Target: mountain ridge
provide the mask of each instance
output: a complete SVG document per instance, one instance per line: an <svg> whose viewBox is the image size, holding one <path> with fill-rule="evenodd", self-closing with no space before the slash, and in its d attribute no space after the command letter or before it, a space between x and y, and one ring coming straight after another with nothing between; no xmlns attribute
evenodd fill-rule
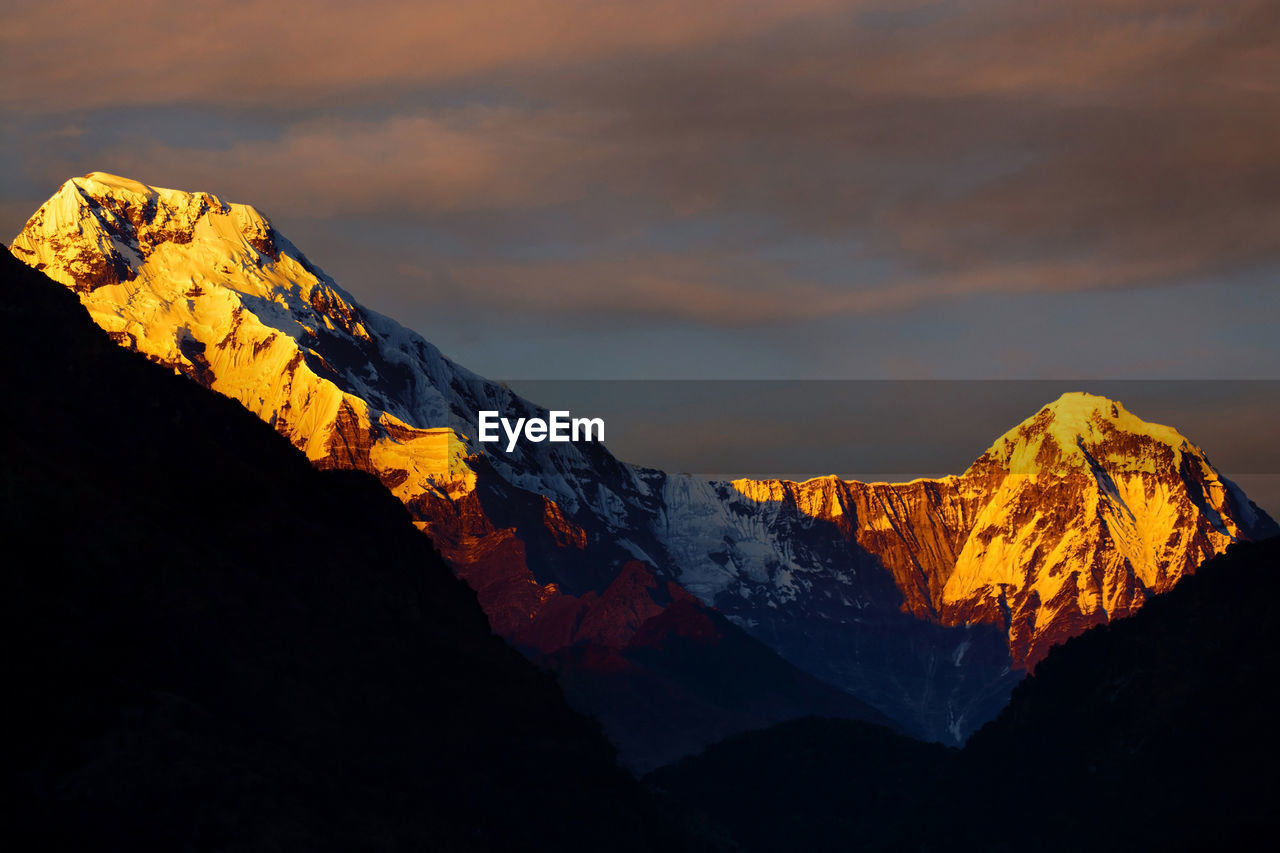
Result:
<svg viewBox="0 0 1280 853"><path fill-rule="evenodd" d="M13 253L76 291L93 316L118 342L239 401L284 434L320 467L353 467L376 474L439 544L455 571L475 587L495 629L535 655L559 655L580 642L600 642L616 653L627 646L672 587L687 591L803 670L860 698L922 736L958 742L1001 708L1011 686L1053 646L1092 625L1132 612L1232 541L1273 531L1274 524L1174 431L1149 425L1104 398L1068 395L1010 430L961 475L902 484L868 484L841 480L712 482L625 464L595 445L520 445L511 453L475 443L475 416L482 407L520 416L546 414L538 407L454 364L418 335L360 306L253 209L94 173L67 183L14 240ZM636 562L650 578L613 587Z"/></svg>

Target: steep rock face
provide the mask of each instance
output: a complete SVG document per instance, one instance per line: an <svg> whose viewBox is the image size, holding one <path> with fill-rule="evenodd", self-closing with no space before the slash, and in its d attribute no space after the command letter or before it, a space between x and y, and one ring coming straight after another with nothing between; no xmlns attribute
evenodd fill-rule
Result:
<svg viewBox="0 0 1280 853"><path fill-rule="evenodd" d="M12 253L75 291L96 321L117 341L240 402L287 437L320 467L353 467L372 472L400 499L478 596L495 629L531 654L553 660L590 710L608 698L582 671L643 673L630 681L730 712L728 702L690 696L706 679L684 679L650 653L667 647L662 630L703 645L759 652L734 634L736 624L798 667L876 706L917 734L957 742L1000 709L1014 683L1056 643L1100 621L1126 615L1233 540L1270 535L1276 527L1174 430L1145 423L1108 399L1069 394L1006 434L962 475L893 485L838 480L713 482L621 464L598 444L520 444L511 452L474 441L476 412L491 408L511 417L545 416L545 411L451 362L415 333L357 304L252 208L96 173L67 182L13 242ZM774 718L812 709L816 689L781 678L756 683L758 690L792 689L790 710L758 705ZM600 715L618 741L643 724L618 708Z"/></svg>
<svg viewBox="0 0 1280 853"><path fill-rule="evenodd" d="M1092 625L1131 614L1152 595L1167 591L1182 577L1234 541L1262 536L1275 529L1234 484L1218 475L1202 452L1173 429L1141 421L1117 402L1079 393L1065 396L998 440L970 470L1003 472L999 486L968 539L942 592L939 611L945 622L978 621L1008 624L1014 659L1032 665L1044 657L1050 647Z"/></svg>
<svg viewBox="0 0 1280 853"><path fill-rule="evenodd" d="M932 738L959 741L1003 706L1021 673L1011 661L1004 628L988 624L941 625L929 590L941 588L987 495L959 478L898 484L867 484L826 477L803 482L742 480L714 483L669 479L664 494L664 529L684 586L801 667L905 721L910 731Z"/></svg>

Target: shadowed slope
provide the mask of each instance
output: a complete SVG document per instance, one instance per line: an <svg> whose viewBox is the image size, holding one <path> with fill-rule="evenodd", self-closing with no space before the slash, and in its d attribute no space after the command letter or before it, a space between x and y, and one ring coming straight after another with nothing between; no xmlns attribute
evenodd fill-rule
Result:
<svg viewBox="0 0 1280 853"><path fill-rule="evenodd" d="M833 851L882 849L903 833L905 824L918 819L922 797L937 786L956 755L954 749L905 737L882 727L855 721L808 718L779 724L768 729L736 735L646 777L646 782L676 803L699 811L725 826L749 851Z"/></svg>
<svg viewBox="0 0 1280 853"><path fill-rule="evenodd" d="M932 843L955 839L985 850L1023 849L1013 838L1035 838L1038 849L1248 849L1246 839L1273 836L1278 825L1280 742L1273 717L1280 700L1280 538L1235 544L1131 617L1092 629L1051 652L1032 677L1016 688L1010 706L970 740L950 778L970 781L963 795L941 794L936 808L955 825L932 833ZM995 842L991 833L962 818L989 798L999 803L1004 837Z"/></svg>
<svg viewBox="0 0 1280 853"><path fill-rule="evenodd" d="M119 177L96 173L69 181L32 218L11 247L15 256L76 292L94 320L117 342L236 400L290 440L320 468L353 468L375 475L408 509L456 574L472 587L494 630L528 655L562 673L570 705L600 719L628 767L645 771L735 732L814 713L886 722L881 712L781 660L773 650L744 636L742 628L700 606L716 630L686 643L682 653L715 670L729 647L745 656L733 662L741 683L733 702L703 692L701 680L669 677L682 664L667 654L630 655L633 637L658 619L680 590L660 543L649 530L664 474L628 467L595 443L521 443L511 452L475 442L474 414L483 408L531 416L547 414L498 385L459 367L414 332L363 308L252 208L199 193L153 188ZM601 657L573 647L590 644L605 656L628 658L626 668L595 669ZM622 692L639 700L639 706L611 701Z"/></svg>
<svg viewBox="0 0 1280 853"><path fill-rule="evenodd" d="M1236 544L1127 619L1096 627L1052 650L1034 674L1015 689L1010 706L958 752L922 744L873 726L844 721L803 720L732 738L646 778L676 801L724 824L747 851L919 850L926 851L1228 850L1256 848L1257 840L1276 834L1280 744L1273 713L1280 700L1280 537L1259 542Z"/></svg>
<svg viewBox="0 0 1280 853"><path fill-rule="evenodd" d="M554 682L493 635L470 589L450 573L395 499L364 473L320 471L244 408L113 344L66 290L2 252L0 376L9 406L0 429L0 532L5 543L6 704L17 719L6 728L12 831L40 838L42 848L501 850L534 848L651 850L678 844L640 787L615 767L613 751L590 722L569 710Z"/></svg>

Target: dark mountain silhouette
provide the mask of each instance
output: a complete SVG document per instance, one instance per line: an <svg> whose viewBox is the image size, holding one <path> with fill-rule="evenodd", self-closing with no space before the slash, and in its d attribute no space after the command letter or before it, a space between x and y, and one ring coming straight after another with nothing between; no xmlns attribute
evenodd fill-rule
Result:
<svg viewBox="0 0 1280 853"><path fill-rule="evenodd" d="M722 825L749 851L879 850L901 837L906 823L918 815L923 795L937 787L956 750L910 738L883 727L857 721L805 718L734 736L648 776L646 781L673 802Z"/></svg>
<svg viewBox="0 0 1280 853"><path fill-rule="evenodd" d="M0 375L8 404L2 423L0 534L4 543L6 767L9 834L38 841L38 849L684 850L680 835L640 785L615 765L615 754L595 724L569 709L551 675L534 667L492 633L471 589L452 575L397 501L366 473L317 470L283 438L240 406L115 345L89 318L73 294L0 251Z"/></svg>
<svg viewBox="0 0 1280 853"><path fill-rule="evenodd" d="M1235 545L1129 618L1098 626L1056 648L1014 692L1010 706L958 751L928 746L864 723L809 719L735 737L647 777L653 787L727 827L745 850L891 850L950 851L1202 850L1254 849L1277 831L1280 749L1274 718L1280 680L1280 537Z"/></svg>

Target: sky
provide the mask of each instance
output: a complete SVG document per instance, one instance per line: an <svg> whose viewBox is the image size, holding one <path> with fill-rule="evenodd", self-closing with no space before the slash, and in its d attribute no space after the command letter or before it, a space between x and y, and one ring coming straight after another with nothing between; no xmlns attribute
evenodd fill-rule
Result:
<svg viewBox="0 0 1280 853"><path fill-rule="evenodd" d="M1148 2L1141 0L898 2L480 2L458 3L100 2L7 2L1 30L0 228L6 241L65 179L95 169L251 204L366 305L398 318L474 370L498 378L945 378L1280 378L1280 292L1280 6L1273 2Z"/></svg>

